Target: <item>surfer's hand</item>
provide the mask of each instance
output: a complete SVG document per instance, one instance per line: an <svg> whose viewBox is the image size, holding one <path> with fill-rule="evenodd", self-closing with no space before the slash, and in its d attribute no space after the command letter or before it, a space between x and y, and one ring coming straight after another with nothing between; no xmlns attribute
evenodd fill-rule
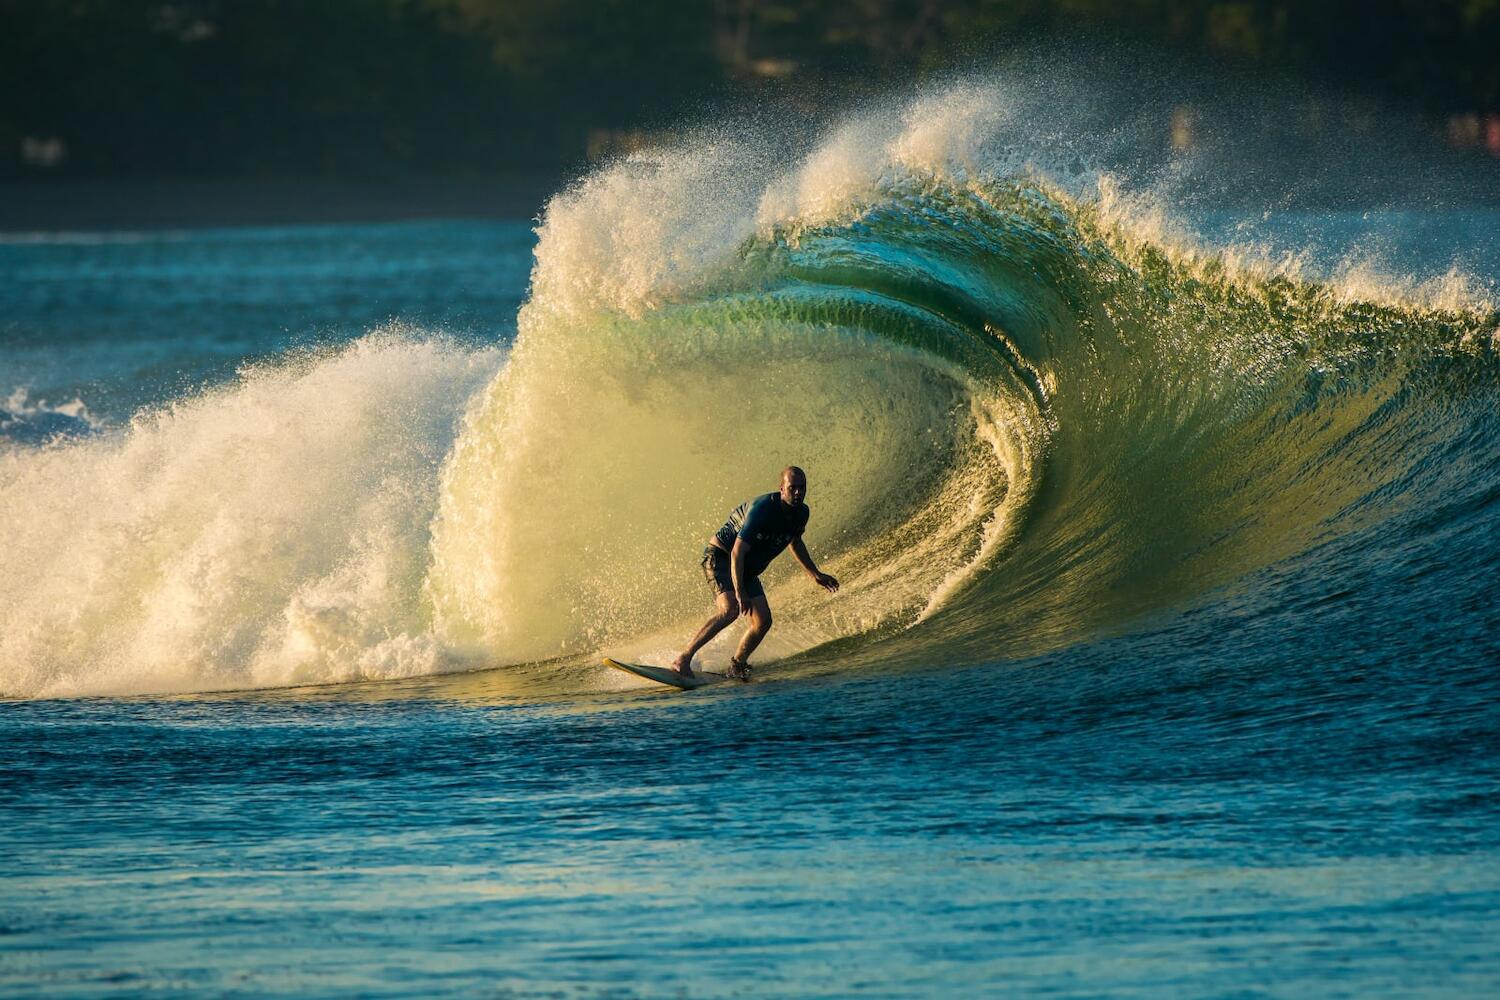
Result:
<svg viewBox="0 0 1500 1000"><path fill-rule="evenodd" d="M819 572L814 577L815 582L826 590L831 593L837 592L840 586L838 580L831 575Z"/></svg>
<svg viewBox="0 0 1500 1000"><path fill-rule="evenodd" d="M745 617L751 614L752 609L751 600L746 594L737 594L736 599L739 609L739 617Z"/></svg>

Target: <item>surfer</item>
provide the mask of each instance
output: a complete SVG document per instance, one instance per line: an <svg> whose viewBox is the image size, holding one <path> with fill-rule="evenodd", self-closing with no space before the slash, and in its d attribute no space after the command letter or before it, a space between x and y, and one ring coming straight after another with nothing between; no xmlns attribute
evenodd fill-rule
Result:
<svg viewBox="0 0 1500 1000"><path fill-rule="evenodd" d="M832 593L840 589L837 579L818 570L801 538L811 513L804 502L807 486L805 471L791 465L782 472L779 490L749 500L735 508L704 550L702 570L715 595L716 613L701 627L685 651L672 662L674 670L692 677L691 660L698 650L739 617L746 616L751 620L726 673L738 681L750 679L748 659L772 626L772 614L758 576L790 544L794 556L815 583Z"/></svg>

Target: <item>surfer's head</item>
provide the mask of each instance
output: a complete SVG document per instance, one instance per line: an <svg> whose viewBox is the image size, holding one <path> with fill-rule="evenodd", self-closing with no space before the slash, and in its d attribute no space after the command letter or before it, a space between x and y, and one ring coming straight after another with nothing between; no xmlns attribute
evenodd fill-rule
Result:
<svg viewBox="0 0 1500 1000"><path fill-rule="evenodd" d="M788 466L783 472L781 477L780 494L782 501L789 506L797 506L801 504L806 494L807 488L806 474L801 468L794 466Z"/></svg>

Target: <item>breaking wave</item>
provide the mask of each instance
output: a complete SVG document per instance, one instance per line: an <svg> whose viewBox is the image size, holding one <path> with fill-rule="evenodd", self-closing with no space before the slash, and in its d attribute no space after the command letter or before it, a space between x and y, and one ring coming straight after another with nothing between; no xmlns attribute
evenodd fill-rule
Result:
<svg viewBox="0 0 1500 1000"><path fill-rule="evenodd" d="M89 437L0 450L0 508L14 538L0 556L0 692L18 697L283 686L556 661L563 689L599 683L565 667L603 653L660 658L676 648L707 607L696 554L726 512L794 462L809 470L809 548L845 585L831 598L780 564L766 578L778 623L762 655L782 658L842 639L868 649L895 638L933 663L1020 656L1117 631L1427 499L1437 470L1467 469L1467 491L1497 491L1497 472L1468 460L1494 441L1496 310L1456 274L1423 285L1376 279L1354 268L1315 273L1299 257L1205 245L1173 230L1170 208L1101 171L1047 171L1014 141L1015 112L994 89L959 87L835 129L791 162L777 143L709 138L616 162L554 198L542 221L530 295L509 349L473 349L411 331L379 331L338 351L299 355Z"/></svg>

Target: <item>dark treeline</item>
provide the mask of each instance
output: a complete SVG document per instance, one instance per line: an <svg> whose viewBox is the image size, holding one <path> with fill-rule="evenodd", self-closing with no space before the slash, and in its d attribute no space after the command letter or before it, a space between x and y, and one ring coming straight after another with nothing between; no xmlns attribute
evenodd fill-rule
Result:
<svg viewBox="0 0 1500 1000"><path fill-rule="evenodd" d="M757 96L860 94L996 56L1044 37L1077 31L1130 38L1218 60L1291 72L1438 117L1500 113L1500 0L851 0L361 0L0 0L0 175L151 176L305 174L331 175L550 168L575 162L602 136L661 125L688 108Z"/></svg>

